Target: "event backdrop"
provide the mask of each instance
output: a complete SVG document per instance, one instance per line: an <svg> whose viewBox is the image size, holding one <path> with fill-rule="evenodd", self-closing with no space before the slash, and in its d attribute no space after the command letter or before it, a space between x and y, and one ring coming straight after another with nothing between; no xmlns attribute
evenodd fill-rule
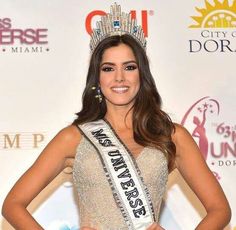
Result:
<svg viewBox="0 0 236 230"><path fill-rule="evenodd" d="M104 11L108 11L113 1L75 0L0 0L0 104L1 108L0 119L0 207L9 190L20 176L34 161L49 141L64 127L72 122L81 106L81 96L84 87L89 58L89 34L96 20ZM147 52L158 89L163 99L163 108L173 120L185 126L197 142L208 165L225 191L233 211L231 223L225 230L236 229L236 204L235 191L236 155L235 85L236 21L236 1L228 0L168 1L164 0L119 0L123 10L131 11L144 28L148 43ZM78 229L78 210L76 204L76 191L73 190L70 171L64 171L30 204L29 209L45 229ZM163 204L161 223L167 230L179 230L194 229L206 212L196 197L176 170L169 176L167 192ZM1 219L0 228L4 230L12 229L3 217Z"/></svg>

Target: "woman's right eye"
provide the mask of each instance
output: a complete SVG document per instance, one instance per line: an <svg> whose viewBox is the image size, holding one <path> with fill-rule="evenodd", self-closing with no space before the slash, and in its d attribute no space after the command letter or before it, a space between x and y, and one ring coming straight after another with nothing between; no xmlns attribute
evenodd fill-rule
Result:
<svg viewBox="0 0 236 230"><path fill-rule="evenodd" d="M109 72L113 70L113 68L111 67L105 66L107 67L102 67L102 69L101 70L105 72Z"/></svg>

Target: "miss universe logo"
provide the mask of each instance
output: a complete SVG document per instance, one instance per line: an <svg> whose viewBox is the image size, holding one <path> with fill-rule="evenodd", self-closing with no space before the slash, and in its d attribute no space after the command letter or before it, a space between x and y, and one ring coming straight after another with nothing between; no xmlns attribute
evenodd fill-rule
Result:
<svg viewBox="0 0 236 230"><path fill-rule="evenodd" d="M29 28L31 27L23 28L14 28L12 25L12 19L10 18L0 18L0 52L6 52L8 51L14 53L22 53L50 51L48 47L44 48L44 46L48 44L48 29L46 28Z"/></svg>
<svg viewBox="0 0 236 230"><path fill-rule="evenodd" d="M200 99L193 104L188 110L185 114L181 122L181 124L187 127L190 132L197 143L205 160L209 162L213 168L213 166L218 168L223 166L225 167L236 166L236 125L230 125L230 121L219 121L220 109L220 103L216 100L208 96ZM220 176L217 172L213 171L218 180Z"/></svg>

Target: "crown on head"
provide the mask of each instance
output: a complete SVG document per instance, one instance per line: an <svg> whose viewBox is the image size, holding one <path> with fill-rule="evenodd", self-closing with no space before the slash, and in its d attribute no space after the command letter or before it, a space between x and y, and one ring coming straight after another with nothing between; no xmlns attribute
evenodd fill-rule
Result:
<svg viewBox="0 0 236 230"><path fill-rule="evenodd" d="M99 43L105 38L117 35L129 34L131 36L136 39L143 48L146 49L146 41L145 36L143 30L141 26L137 26L137 20L131 17L131 13L129 13L121 12L121 6L114 3L115 4L111 5L110 12L103 16L101 16L101 20L96 22L96 27L98 28L94 28L91 34L90 46L91 52L93 52Z"/></svg>

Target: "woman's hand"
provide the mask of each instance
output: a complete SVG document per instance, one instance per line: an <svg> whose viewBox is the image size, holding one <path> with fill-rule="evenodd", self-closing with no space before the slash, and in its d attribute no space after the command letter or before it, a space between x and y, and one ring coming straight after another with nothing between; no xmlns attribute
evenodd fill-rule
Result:
<svg viewBox="0 0 236 230"><path fill-rule="evenodd" d="M85 227L80 228L80 230L96 230L96 229L88 227L85 226Z"/></svg>
<svg viewBox="0 0 236 230"><path fill-rule="evenodd" d="M158 223L154 222L156 223L154 223L147 228L147 230L165 230L165 229L161 227ZM81 228L81 230L96 230L96 229L84 226L84 227Z"/></svg>
<svg viewBox="0 0 236 230"><path fill-rule="evenodd" d="M147 228L147 230L165 230L165 229L161 227L158 223L153 223L152 225ZM88 227L84 226L86 227L82 227L81 230L96 230L96 229Z"/></svg>
<svg viewBox="0 0 236 230"><path fill-rule="evenodd" d="M154 223L147 228L147 230L165 230L165 229L161 227L158 223L154 222L156 223Z"/></svg>

